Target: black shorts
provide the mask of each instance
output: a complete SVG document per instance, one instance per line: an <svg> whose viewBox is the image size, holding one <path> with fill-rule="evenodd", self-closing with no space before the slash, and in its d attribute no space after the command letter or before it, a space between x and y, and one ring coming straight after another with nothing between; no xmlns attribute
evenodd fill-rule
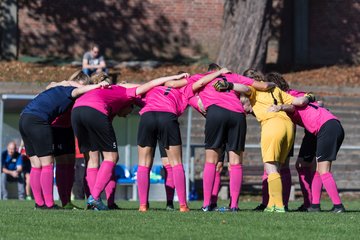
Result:
<svg viewBox="0 0 360 240"><path fill-rule="evenodd" d="M335 161L338 152L344 139L345 134L343 128L341 124L338 120L332 119L322 125L317 135L317 141L316 158L317 162L328 161Z"/></svg>
<svg viewBox="0 0 360 240"><path fill-rule="evenodd" d="M299 152L298 158L302 158L305 162L311 163L313 160L316 154L317 141L317 137L305 129L305 134L302 140L301 146Z"/></svg>
<svg viewBox="0 0 360 240"><path fill-rule="evenodd" d="M146 146L155 148L158 140L160 145L167 149L170 146L176 146L182 144L178 118L175 114L167 112L157 112L146 112L140 116L140 121L138 131L137 144L142 147Z"/></svg>
<svg viewBox="0 0 360 240"><path fill-rule="evenodd" d="M90 107L77 107L72 110L71 118L72 126L75 134L78 139L80 152L83 153L91 151L118 152L117 143L115 133L112 125L112 121L104 114Z"/></svg>
<svg viewBox="0 0 360 240"><path fill-rule="evenodd" d="M54 152L53 147L53 139L52 130L50 124L46 121L39 117L32 114L21 114L19 122L19 127L20 133L24 142L25 148L28 156L30 157L34 156L41 157L46 156L53 155Z"/></svg>
<svg viewBox="0 0 360 240"><path fill-rule="evenodd" d="M211 105L207 110L205 130L205 149L216 149L221 148L225 143L227 151L244 151L245 143L246 131L247 127L245 114L231 111L220 107L215 105Z"/></svg>
<svg viewBox="0 0 360 240"><path fill-rule="evenodd" d="M54 146L54 156L59 156L69 154L75 154L75 139L73 130L71 127L67 128L57 127L52 127Z"/></svg>

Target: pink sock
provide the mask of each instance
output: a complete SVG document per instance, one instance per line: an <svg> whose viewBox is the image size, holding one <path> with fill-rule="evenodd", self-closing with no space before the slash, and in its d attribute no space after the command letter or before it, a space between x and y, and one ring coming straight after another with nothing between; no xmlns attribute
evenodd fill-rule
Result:
<svg viewBox="0 0 360 240"><path fill-rule="evenodd" d="M165 174L165 186L167 202L173 201L175 189L174 181L173 176L173 170L170 164L168 164L164 166Z"/></svg>
<svg viewBox="0 0 360 240"><path fill-rule="evenodd" d="M312 204L320 204L321 195L322 187L322 181L319 173L317 172L316 171L312 182L311 188L312 198Z"/></svg>
<svg viewBox="0 0 360 240"><path fill-rule="evenodd" d="M98 200L102 191L103 191L110 180L113 172L114 171L115 163L111 161L108 160L104 160L101 165L97 175L95 184L92 191L91 190L92 197L96 200Z"/></svg>
<svg viewBox="0 0 360 240"><path fill-rule="evenodd" d="M214 183L215 178L216 166L214 163L210 163L206 162L205 165L203 173L203 194L204 198L203 207L209 206L210 204L212 191Z"/></svg>
<svg viewBox="0 0 360 240"><path fill-rule="evenodd" d="M56 183L60 199L62 203L62 206L65 206L69 201L70 203L72 184L73 186L74 174L74 164L57 164L56 167Z"/></svg>
<svg viewBox="0 0 360 240"><path fill-rule="evenodd" d="M181 205L186 205L186 187L185 174L183 166L183 164L179 164L173 167L173 176L175 188L178 196L180 206Z"/></svg>
<svg viewBox="0 0 360 240"><path fill-rule="evenodd" d="M265 170L264 171L262 178L262 205L267 206L268 204L269 199L268 184L268 176Z"/></svg>
<svg viewBox="0 0 360 240"><path fill-rule="evenodd" d="M215 178L212 192L211 199L211 204L217 204L218 197L218 193L220 188L221 180L221 173L216 171L215 174Z"/></svg>
<svg viewBox="0 0 360 240"><path fill-rule="evenodd" d="M342 203L339 195L336 183L331 172L326 172L328 173L323 174L320 176L324 186L331 200L334 205L337 205Z"/></svg>
<svg viewBox="0 0 360 240"><path fill-rule="evenodd" d="M105 188L105 190L107 201L107 205L109 206L114 205L115 201L116 182L115 172L114 170L113 172L109 182L108 183Z"/></svg>
<svg viewBox="0 0 360 240"><path fill-rule="evenodd" d="M150 172L150 168L145 166L141 166L139 165L138 167L137 176L138 192L140 205L147 205L148 201L149 190Z"/></svg>
<svg viewBox="0 0 360 240"><path fill-rule="evenodd" d="M53 164L50 165L42 167L40 179L41 185L41 187L43 194L45 202L45 204L47 207L51 207L54 205L53 192L53 182L54 184L53 177Z"/></svg>
<svg viewBox="0 0 360 240"><path fill-rule="evenodd" d="M311 202L311 169L308 167L304 167L302 168L297 168L298 175L299 177L299 181L300 185L304 200L304 205L307 209L310 206Z"/></svg>
<svg viewBox="0 0 360 240"><path fill-rule="evenodd" d="M231 208L237 208L238 206L238 202L241 189L243 173L242 165L240 164L234 164L236 165L231 165L230 178L230 188L231 204Z"/></svg>
<svg viewBox="0 0 360 240"><path fill-rule="evenodd" d="M98 172L98 168L87 168L86 173L86 181L91 194L92 191L95 184Z"/></svg>
<svg viewBox="0 0 360 240"><path fill-rule="evenodd" d="M40 181L41 171L43 169L39 168L32 167L31 169L30 176L30 182L31 188L34 198L36 204L40 206L44 205L44 199L42 193L41 185Z"/></svg>
<svg viewBox="0 0 360 240"><path fill-rule="evenodd" d="M289 168L283 168L285 169L281 169L280 172L282 182L283 190L283 200L284 206L288 206L289 199L290 195L292 182L291 177L291 173Z"/></svg>

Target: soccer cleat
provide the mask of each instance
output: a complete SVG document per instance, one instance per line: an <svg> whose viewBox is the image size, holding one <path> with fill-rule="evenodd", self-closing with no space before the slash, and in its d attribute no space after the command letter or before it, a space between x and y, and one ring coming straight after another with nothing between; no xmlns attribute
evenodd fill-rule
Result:
<svg viewBox="0 0 360 240"><path fill-rule="evenodd" d="M63 205L63 209L68 210L81 210L83 209L75 205L71 202L70 202L68 203L64 206Z"/></svg>
<svg viewBox="0 0 360 240"><path fill-rule="evenodd" d="M56 204L52 205L54 206L49 207L45 205L44 205L43 209L46 210L60 210L64 209Z"/></svg>
<svg viewBox="0 0 360 240"><path fill-rule="evenodd" d="M209 206L205 206L201 207L201 210L204 212L209 212L214 210L210 207L210 204Z"/></svg>
<svg viewBox="0 0 360 240"><path fill-rule="evenodd" d="M174 205L172 204L167 204L166 209L168 211L174 211L175 209L174 210Z"/></svg>
<svg viewBox="0 0 360 240"><path fill-rule="evenodd" d="M31 196L29 195L27 196L26 196L25 200L30 200L28 201L33 200Z"/></svg>
<svg viewBox="0 0 360 240"><path fill-rule="evenodd" d="M272 212L271 213L275 211L275 206L271 206L273 207L267 207L262 211L265 212L270 212L268 213Z"/></svg>
<svg viewBox="0 0 360 240"><path fill-rule="evenodd" d="M334 206L336 205L334 205L332 209L329 211L336 213L342 213L346 212L346 211L343 205L341 204L339 205Z"/></svg>
<svg viewBox="0 0 360 240"><path fill-rule="evenodd" d="M108 208L102 201L100 197L98 200L96 200L90 195L87 201L88 204L92 206L94 210L100 211L104 211L108 210Z"/></svg>
<svg viewBox="0 0 360 240"><path fill-rule="evenodd" d="M222 212L226 212L230 211L230 208L228 207L219 207L218 209L217 207L215 211Z"/></svg>
<svg viewBox="0 0 360 240"><path fill-rule="evenodd" d="M43 210L45 207L45 205L39 205L35 203L34 211L35 210Z"/></svg>
<svg viewBox="0 0 360 240"><path fill-rule="evenodd" d="M217 203L212 203L211 202L210 207L212 210L213 211L217 211L218 208Z"/></svg>
<svg viewBox="0 0 360 240"><path fill-rule="evenodd" d="M187 205L180 205L179 211L182 212L189 212L190 210Z"/></svg>
<svg viewBox="0 0 360 240"><path fill-rule="evenodd" d="M114 204L108 205L108 209L111 210L120 210L120 208L116 203L112 203Z"/></svg>
<svg viewBox="0 0 360 240"><path fill-rule="evenodd" d="M274 212L281 213L286 213L287 212L286 207L278 207L274 206Z"/></svg>
<svg viewBox="0 0 360 240"><path fill-rule="evenodd" d="M147 212L148 210L148 206L146 205L140 205L139 208L139 210L137 211L142 212Z"/></svg>
<svg viewBox="0 0 360 240"><path fill-rule="evenodd" d="M241 210L237 207L233 207L235 208L230 208L229 211L232 212L238 212Z"/></svg>
<svg viewBox="0 0 360 240"><path fill-rule="evenodd" d="M264 211L265 208L266 210L266 205L260 204L255 208L254 207L253 211Z"/></svg>
<svg viewBox="0 0 360 240"><path fill-rule="evenodd" d="M320 204L312 204L307 210L307 212L320 212L321 211Z"/></svg>
<svg viewBox="0 0 360 240"><path fill-rule="evenodd" d="M307 212L308 208L304 206L306 205L303 204L302 205L298 207L295 211L300 212Z"/></svg>

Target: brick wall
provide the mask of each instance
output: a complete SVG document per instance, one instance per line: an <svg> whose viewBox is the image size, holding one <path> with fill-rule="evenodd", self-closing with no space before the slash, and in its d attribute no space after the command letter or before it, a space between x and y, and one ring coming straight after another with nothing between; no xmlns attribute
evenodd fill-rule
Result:
<svg viewBox="0 0 360 240"><path fill-rule="evenodd" d="M88 47L90 41L95 41L101 45L109 57L120 59L143 59L156 57L171 58L178 56L195 56L208 55L214 59L217 54L222 21L224 0L135 0L129 1L105 0L94 0L90 1L80 0L56 1L45 0L41 1L19 1L20 53L24 55L57 56L68 57L81 56Z"/></svg>
<svg viewBox="0 0 360 240"><path fill-rule="evenodd" d="M120 0L94 0L90 1L80 0L65 0L61 1L40 0L36 1L19 1L19 49L20 55L54 56L67 57L80 57L92 41L100 43L108 57L121 60L134 59L164 58L171 59L183 56L209 56L211 60L215 60L218 52L223 16L223 7L225 0L134 0L130 1ZM309 65L324 65L340 63L360 63L360 0L321 0L309 1L309 38L308 47ZM273 29L273 42L269 47L271 62L283 65L291 65L293 60L293 5L290 0L274 0L275 15L283 19L275 24L278 29Z"/></svg>

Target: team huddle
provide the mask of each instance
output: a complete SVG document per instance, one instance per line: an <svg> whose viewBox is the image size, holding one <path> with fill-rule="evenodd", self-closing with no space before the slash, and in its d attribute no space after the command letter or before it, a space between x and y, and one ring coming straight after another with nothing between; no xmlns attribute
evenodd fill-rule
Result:
<svg viewBox="0 0 360 240"><path fill-rule="evenodd" d="M71 162L74 157L75 145L74 134L87 162L86 179L88 189L87 208L97 210L119 209L114 200L116 186L115 173L115 166L118 160L118 146L112 123L115 116L124 117L131 112L135 105L141 107L137 138L138 158L137 180L140 212L146 212L149 208L150 171L154 160L154 152L158 143L165 171L165 185L167 200L167 209L174 209L173 200L175 189L178 197L180 213L190 211L186 198L186 185L184 169L182 162L182 144L178 118L190 105L205 117L205 164L203 172L203 202L202 211L217 211L217 197L220 186L220 175L224 159L224 153L227 151L230 181L230 203L227 211L237 212L243 177L243 153L245 149L246 126L246 116L253 114L261 125L261 154L264 165L263 186L263 201L255 210L283 213L287 211L291 185L291 176L289 168L289 159L292 154L296 124L306 129L296 165L304 200L298 211L320 212L320 198L323 185L334 205L332 212L345 212L331 171L331 167L344 138L344 131L339 120L318 102L313 94L292 90L280 74L272 73L265 75L251 68L240 75L211 63L207 73L191 75L184 73L158 78L141 85L128 83L111 85L108 76L103 73L96 73L90 77L80 71L76 72L66 81L51 84L25 107L20 117L19 127L32 167L30 175L30 183L35 201L35 209L59 209L53 198L53 167L56 159L56 181L63 208L68 209L76 208L70 200L74 169ZM107 206L99 196L104 190L106 194ZM100 154L103 160L100 165Z"/></svg>

